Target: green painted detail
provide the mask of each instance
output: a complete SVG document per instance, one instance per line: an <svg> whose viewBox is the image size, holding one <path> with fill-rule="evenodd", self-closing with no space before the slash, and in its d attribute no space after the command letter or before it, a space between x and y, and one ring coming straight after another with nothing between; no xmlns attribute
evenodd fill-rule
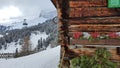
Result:
<svg viewBox="0 0 120 68"><path fill-rule="evenodd" d="M120 8L120 0L108 0L108 8Z"/></svg>

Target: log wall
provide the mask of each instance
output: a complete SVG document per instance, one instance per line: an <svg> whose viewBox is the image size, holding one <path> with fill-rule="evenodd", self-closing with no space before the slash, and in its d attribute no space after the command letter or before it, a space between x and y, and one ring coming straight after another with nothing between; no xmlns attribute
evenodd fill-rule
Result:
<svg viewBox="0 0 120 68"><path fill-rule="evenodd" d="M79 44L86 45L88 44L95 45L99 44L103 46L104 44L107 45L115 45L120 46L119 40L109 39L111 40L106 39L108 40L101 40L96 42L95 40L95 42L91 42L84 40L80 41L82 40L69 39L71 38L71 33L78 32L104 32L102 33L109 32L120 32L120 9L112 8L112 9L107 7L108 1L109 0L53 0L54 4L57 4L54 6L56 6L58 11L59 25L58 23L59 27L59 41L60 45L64 47L75 44ZM117 51L119 55L120 53L120 48L117 48Z"/></svg>

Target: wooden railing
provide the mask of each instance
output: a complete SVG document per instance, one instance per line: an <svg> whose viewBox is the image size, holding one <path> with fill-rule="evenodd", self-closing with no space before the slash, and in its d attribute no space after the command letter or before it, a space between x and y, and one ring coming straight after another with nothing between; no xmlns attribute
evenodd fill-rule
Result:
<svg viewBox="0 0 120 68"><path fill-rule="evenodd" d="M0 59L5 58L5 59L14 58L15 54L16 53L0 53Z"/></svg>

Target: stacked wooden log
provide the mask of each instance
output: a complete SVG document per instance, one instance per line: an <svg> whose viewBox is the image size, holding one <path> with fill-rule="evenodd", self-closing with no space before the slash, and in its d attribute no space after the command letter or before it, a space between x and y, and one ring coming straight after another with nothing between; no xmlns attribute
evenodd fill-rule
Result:
<svg viewBox="0 0 120 68"><path fill-rule="evenodd" d="M69 45L70 45L74 46L75 44L80 45L101 45L103 47L105 45L112 45L116 47L120 47L120 42L119 42L120 40L118 39L104 39L102 40L89 42L88 40L72 39L71 41L71 33L78 32L99 32L105 34L103 33L114 32L120 32L120 16L119 9L113 8L109 8L107 7L108 1L106 0L52 0L58 11L59 25L58 23L59 27L59 41L60 45L64 48L65 47L69 47ZM117 55L118 54L120 54L120 48L117 48L117 52L117 54L116 54L113 54L113 56L117 56L118 60L120 57L120 56L119 56ZM68 53L72 52L70 51L71 52L66 52ZM75 53L77 54L81 53L79 52L80 53ZM65 51L67 51L66 49Z"/></svg>

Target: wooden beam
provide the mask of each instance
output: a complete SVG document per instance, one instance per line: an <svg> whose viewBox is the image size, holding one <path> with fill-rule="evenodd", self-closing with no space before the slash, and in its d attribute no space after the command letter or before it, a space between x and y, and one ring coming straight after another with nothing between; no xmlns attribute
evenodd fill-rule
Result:
<svg viewBox="0 0 120 68"><path fill-rule="evenodd" d="M79 56L83 55L92 56L95 54L95 49L82 48L80 49L70 49L69 52L75 53L73 54ZM112 55L113 56L109 59L111 60L115 60L120 61L120 56L116 54L116 50L109 50ZM68 55L70 56L68 57L72 56L74 55ZM69 53L68 52L68 54L69 54Z"/></svg>
<svg viewBox="0 0 120 68"><path fill-rule="evenodd" d="M55 7L57 8L57 4L58 0L51 0Z"/></svg>
<svg viewBox="0 0 120 68"><path fill-rule="evenodd" d="M68 44L66 36L67 36L68 29L68 25L66 24L68 24L66 20L66 19L68 16L67 12L66 12L68 9L69 4L68 6L68 0L58 0L57 4L58 3L57 9L58 11L59 24L58 22L59 26L58 24L59 28L59 34L60 32L59 36L59 40L58 44L59 42L61 46L67 46Z"/></svg>
<svg viewBox="0 0 120 68"><path fill-rule="evenodd" d="M80 17L101 17L114 16L120 16L119 10L118 12L116 9L110 9L106 7L85 7L87 8L82 7L80 8L70 8L68 14L69 12L69 17L71 18L78 17L82 18Z"/></svg>
<svg viewBox="0 0 120 68"><path fill-rule="evenodd" d="M120 55L120 47L117 47L117 54Z"/></svg>
<svg viewBox="0 0 120 68"><path fill-rule="evenodd" d="M71 27L76 28L80 28L81 26L86 27L97 27L101 26L106 27L119 27L120 25L120 24L80 24L78 25L71 25L68 27L73 28Z"/></svg>
<svg viewBox="0 0 120 68"><path fill-rule="evenodd" d="M110 31L115 32L116 32L120 31L120 24L81 24L77 25L70 25L69 27L69 31L72 32L77 32L75 31L79 32L83 32L81 31L86 32L92 32L90 31L96 32L94 31L99 32L112 32Z"/></svg>
<svg viewBox="0 0 120 68"><path fill-rule="evenodd" d="M104 7L102 6L106 7L105 6L107 7L107 0L93 0L95 1L87 0L81 0L83 1L77 0L71 0L73 1L69 1L70 8L71 7L75 7L73 8L80 7L84 7L82 6L87 7Z"/></svg>
<svg viewBox="0 0 120 68"><path fill-rule="evenodd" d="M59 10L58 14L60 14L59 19L64 19L68 18L68 14L69 6L69 0L58 0L58 12Z"/></svg>
<svg viewBox="0 0 120 68"><path fill-rule="evenodd" d="M89 18L70 18L68 23L71 25L75 25L84 24L120 24L120 17L93 17Z"/></svg>
<svg viewBox="0 0 120 68"><path fill-rule="evenodd" d="M78 45L76 44L85 45L92 45L90 46L95 45L97 45L95 46L100 45L104 47L104 45L115 46L120 46L120 40L118 39L107 39L103 40L105 39L101 40L95 40L91 41L87 40L82 40L74 39L70 41L71 43L69 44L74 45L74 44Z"/></svg>

